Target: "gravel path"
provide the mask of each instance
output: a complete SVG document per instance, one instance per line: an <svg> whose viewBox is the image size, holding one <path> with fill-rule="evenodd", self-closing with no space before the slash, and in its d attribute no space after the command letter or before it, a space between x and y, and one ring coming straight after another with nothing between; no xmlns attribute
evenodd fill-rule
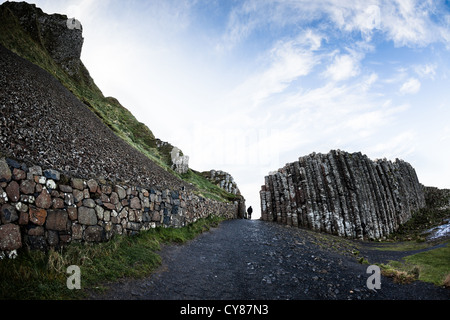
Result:
<svg viewBox="0 0 450 320"><path fill-rule="evenodd" d="M109 289L104 295L90 297L94 299L154 300L336 300L450 300L450 290L438 287L428 283L417 281L408 285L395 284L389 278L381 277L381 289L376 291L367 289L366 282L369 276L366 272L368 266L359 264L350 252L354 243L300 229L257 220L233 220L224 222L217 228L203 234L186 244L165 246L161 249L162 265L156 273L146 279L132 280L125 280L108 285ZM400 258L402 253L390 253L389 257L381 256L379 252L365 250L364 254L373 264L378 257L387 258Z"/></svg>

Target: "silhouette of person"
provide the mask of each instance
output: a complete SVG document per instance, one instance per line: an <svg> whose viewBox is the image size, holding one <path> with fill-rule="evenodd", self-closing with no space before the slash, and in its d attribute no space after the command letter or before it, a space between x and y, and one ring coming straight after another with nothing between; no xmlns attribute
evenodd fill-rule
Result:
<svg viewBox="0 0 450 320"><path fill-rule="evenodd" d="M247 218L250 219L251 219L251 215L253 211L253 210L251 206L247 209Z"/></svg>

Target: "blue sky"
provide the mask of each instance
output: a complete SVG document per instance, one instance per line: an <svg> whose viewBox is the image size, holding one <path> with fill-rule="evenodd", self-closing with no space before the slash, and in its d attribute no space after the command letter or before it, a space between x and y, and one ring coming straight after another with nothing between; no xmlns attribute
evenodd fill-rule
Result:
<svg viewBox="0 0 450 320"><path fill-rule="evenodd" d="M249 205L259 210L259 190L269 172L312 152L326 152L337 149L353 152L360 151L372 158L404 159L414 166L422 184L450 189L450 4L445 1L365 1L201 0L129 1L67 0L59 1L40 0L34 2L47 13L62 13L81 21L85 40L81 58L104 95L114 96L158 137L177 146L190 156L190 167L198 171L221 169L233 175Z"/></svg>

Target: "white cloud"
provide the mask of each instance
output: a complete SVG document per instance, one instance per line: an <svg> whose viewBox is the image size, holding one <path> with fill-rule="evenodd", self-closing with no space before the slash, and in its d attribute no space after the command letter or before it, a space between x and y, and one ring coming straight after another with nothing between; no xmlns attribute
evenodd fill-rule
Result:
<svg viewBox="0 0 450 320"><path fill-rule="evenodd" d="M292 83L300 78L310 74L313 69L320 61L320 55L314 53L314 51L320 48L321 40L321 36L308 30L293 40L277 42L262 60L266 61L263 68L249 77L232 92L233 104L246 104L249 106L257 106L272 95L285 91Z"/></svg>
<svg viewBox="0 0 450 320"><path fill-rule="evenodd" d="M356 76L360 73L359 60L360 59L348 54L339 55L335 56L333 63L326 69L325 75L335 81L347 80L348 79Z"/></svg>
<svg viewBox="0 0 450 320"><path fill-rule="evenodd" d="M220 51L228 51L243 42L257 30L262 27L268 27L274 30L280 30L288 26L296 28L302 29L301 25L311 21L321 15L319 8L323 5L317 1L300 0L295 2L279 0L262 1L258 0L245 0L237 2L237 5L232 8L229 14L227 24L225 31L216 47Z"/></svg>
<svg viewBox="0 0 450 320"><path fill-rule="evenodd" d="M436 72L437 65L435 64L425 64L423 65L418 65L414 66L414 70L420 77L425 78L429 78L434 79Z"/></svg>
<svg viewBox="0 0 450 320"><path fill-rule="evenodd" d="M367 92L378 80L379 77L378 76L376 73L372 72L369 76L362 79L361 86L363 92Z"/></svg>
<svg viewBox="0 0 450 320"><path fill-rule="evenodd" d="M335 29L335 27L344 32L359 32L365 41L371 41L374 32L380 32L384 34L398 46L424 46L431 43L440 42L450 46L450 31L448 27L449 14L447 6L438 2L415 0L378 0L342 1L338 0L316 1L264 1L246 0L241 5L235 8L230 16L228 29L223 41L232 47L245 39L260 26L264 23L277 27L304 25L319 19L331 21L330 29ZM443 13L443 25L435 18L438 11Z"/></svg>
<svg viewBox="0 0 450 320"><path fill-rule="evenodd" d="M380 28L381 21L380 8L377 4L371 4L366 1L355 1L349 2L335 1L331 1L322 7L323 10L329 14L330 18L339 29L348 32L359 31L366 41L370 41L374 31Z"/></svg>
<svg viewBox="0 0 450 320"><path fill-rule="evenodd" d="M412 130L407 130L399 133L387 140L383 142L378 143L372 147L367 148L367 153L373 157L395 159L395 158L408 159L408 156L415 152L416 148L416 133Z"/></svg>
<svg viewBox="0 0 450 320"><path fill-rule="evenodd" d="M425 46L431 43L441 42L449 46L450 34L450 30L445 26L440 25L435 18L436 12L448 10L445 5L441 7L440 2L408 0L398 0L394 1L385 1L381 7L382 24L381 28L387 35L389 39L393 40L397 46Z"/></svg>
<svg viewBox="0 0 450 320"><path fill-rule="evenodd" d="M419 80L415 78L410 78L401 86L400 90L400 94L414 94L416 93L420 90L421 84Z"/></svg>

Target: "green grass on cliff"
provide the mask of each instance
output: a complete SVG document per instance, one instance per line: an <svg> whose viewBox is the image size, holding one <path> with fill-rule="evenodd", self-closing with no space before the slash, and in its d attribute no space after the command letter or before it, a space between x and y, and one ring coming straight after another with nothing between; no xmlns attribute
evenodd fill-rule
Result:
<svg viewBox="0 0 450 320"><path fill-rule="evenodd" d="M20 250L17 259L0 259L0 299L29 300L36 300L83 299L91 291L101 292L105 289L102 284L126 277L138 278L147 276L161 264L161 258L158 253L162 244L183 243L216 226L224 219L213 215L213 217L201 219L194 223L182 228L166 228L160 227L139 233L133 236L116 236L108 242L93 245L72 243L60 250L47 252ZM71 265L76 265L80 267L81 277L81 290L67 288L67 279L70 275L66 269Z"/></svg>
<svg viewBox="0 0 450 320"><path fill-rule="evenodd" d="M138 121L129 110L122 106L118 100L112 97L104 97L101 91L90 76L88 71L82 63L77 73L70 77L51 57L43 45L39 42L34 40L20 25L16 17L8 8L0 6L0 43L18 55L37 65L51 74L56 78L82 102L86 105L118 136L152 160L165 170L197 187L201 193L206 197L221 201L229 201L233 196L218 188L212 187L206 183L199 173L192 171L185 175L176 174L171 168L171 160L170 153L173 147L170 143L161 144L146 125Z"/></svg>

